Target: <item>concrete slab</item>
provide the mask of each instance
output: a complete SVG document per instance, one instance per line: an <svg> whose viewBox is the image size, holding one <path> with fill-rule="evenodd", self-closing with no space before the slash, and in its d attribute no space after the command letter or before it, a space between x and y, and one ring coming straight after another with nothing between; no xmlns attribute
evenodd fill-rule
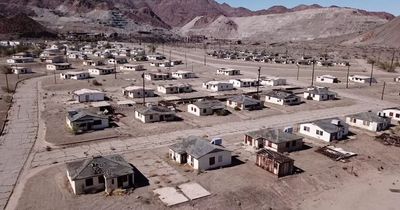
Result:
<svg viewBox="0 0 400 210"><path fill-rule="evenodd" d="M195 183L186 183L178 186L181 191L191 200L193 200L211 195L211 193L209 192L200 185L201 184Z"/></svg>
<svg viewBox="0 0 400 210"><path fill-rule="evenodd" d="M154 193L158 194L161 201L168 206L172 206L175 205L189 201L189 199L179 192L173 187L163 187L165 188L161 188L154 190Z"/></svg>

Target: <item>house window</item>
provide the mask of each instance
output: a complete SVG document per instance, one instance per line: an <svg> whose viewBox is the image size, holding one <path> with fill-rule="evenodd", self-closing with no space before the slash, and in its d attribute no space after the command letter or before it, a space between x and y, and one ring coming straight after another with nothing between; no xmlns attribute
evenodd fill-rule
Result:
<svg viewBox="0 0 400 210"><path fill-rule="evenodd" d="M149 119L152 120L153 119L153 115L149 115Z"/></svg>
<svg viewBox="0 0 400 210"><path fill-rule="evenodd" d="M396 118L400 118L400 114L396 114L395 118L396 116Z"/></svg>
<svg viewBox="0 0 400 210"><path fill-rule="evenodd" d="M286 142L286 148L289 148L290 146L290 142Z"/></svg>
<svg viewBox="0 0 400 210"><path fill-rule="evenodd" d="M218 156L218 162L222 162L223 160L223 156Z"/></svg>
<svg viewBox="0 0 400 210"><path fill-rule="evenodd" d="M304 126L303 130L309 132L310 132L310 127Z"/></svg>
<svg viewBox="0 0 400 210"><path fill-rule="evenodd" d="M101 183L105 183L105 181L104 176L98 176L98 182Z"/></svg>
<svg viewBox="0 0 400 210"><path fill-rule="evenodd" d="M321 131L317 130L316 133L318 135L323 136L323 131Z"/></svg>
<svg viewBox="0 0 400 210"><path fill-rule="evenodd" d="M210 157L209 160L209 164L210 166L215 164L215 157Z"/></svg>
<svg viewBox="0 0 400 210"><path fill-rule="evenodd" d="M95 120L93 123L93 125L101 125L102 123L102 121L100 120Z"/></svg>
<svg viewBox="0 0 400 210"><path fill-rule="evenodd" d="M350 120L354 123L358 122L357 121L357 119L353 118Z"/></svg>
<svg viewBox="0 0 400 210"><path fill-rule="evenodd" d="M203 113L206 113L207 112L206 109L203 109Z"/></svg>
<svg viewBox="0 0 400 210"><path fill-rule="evenodd" d="M85 180L85 185L88 186L92 186L93 184L93 179L91 178L89 178Z"/></svg>
<svg viewBox="0 0 400 210"><path fill-rule="evenodd" d="M389 115L391 117L395 114L392 112L390 112Z"/></svg>

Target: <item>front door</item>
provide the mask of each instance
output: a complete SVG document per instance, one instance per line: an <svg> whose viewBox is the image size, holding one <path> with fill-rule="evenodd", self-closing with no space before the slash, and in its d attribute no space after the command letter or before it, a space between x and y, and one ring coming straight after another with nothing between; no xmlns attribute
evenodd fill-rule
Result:
<svg viewBox="0 0 400 210"><path fill-rule="evenodd" d="M187 154L182 154L181 157L181 163L183 164L187 163Z"/></svg>
<svg viewBox="0 0 400 210"><path fill-rule="evenodd" d="M123 186L123 180L124 182L123 178L125 177L119 177L118 176L117 181L118 188L122 188Z"/></svg>

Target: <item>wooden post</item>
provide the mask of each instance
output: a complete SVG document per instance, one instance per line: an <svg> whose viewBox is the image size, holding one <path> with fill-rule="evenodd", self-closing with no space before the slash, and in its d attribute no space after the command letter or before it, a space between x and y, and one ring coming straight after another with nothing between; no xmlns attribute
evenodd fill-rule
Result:
<svg viewBox="0 0 400 210"><path fill-rule="evenodd" d="M350 87L349 86L349 79L350 69L350 65L349 63L348 68L346 82L346 88Z"/></svg>
<svg viewBox="0 0 400 210"><path fill-rule="evenodd" d="M381 100L385 99L384 98L384 94L386 86L386 82L384 82L382 91Z"/></svg>
<svg viewBox="0 0 400 210"><path fill-rule="evenodd" d="M372 80L373 76L374 64L376 62L373 61L371 65L372 68L371 69L370 79L369 86L372 86Z"/></svg>
<svg viewBox="0 0 400 210"><path fill-rule="evenodd" d="M116 61L114 63L114 79L117 79L117 74Z"/></svg>
<svg viewBox="0 0 400 210"><path fill-rule="evenodd" d="M392 59L391 59L390 72L392 70L394 62L395 54L396 54L396 50L393 50Z"/></svg>
<svg viewBox="0 0 400 210"><path fill-rule="evenodd" d="M143 87L143 93L142 91L143 95L143 104L145 107L145 97L146 99L145 92L145 78L144 73L142 73Z"/></svg>
<svg viewBox="0 0 400 210"><path fill-rule="evenodd" d="M53 71L54 79L54 83L56 84L57 83L56 80L56 70Z"/></svg>
<svg viewBox="0 0 400 210"><path fill-rule="evenodd" d="M261 67L259 67L258 70L258 74L257 83L258 81L257 88L257 98L259 101L260 97L259 93L260 81L260 77Z"/></svg>
<svg viewBox="0 0 400 210"><path fill-rule="evenodd" d="M298 82L299 78L300 65L298 64L296 65L298 69L297 70L297 75L296 78Z"/></svg>
<svg viewBox="0 0 400 210"><path fill-rule="evenodd" d="M187 51L186 53L187 48L185 48L185 58L186 70L188 68L187 59Z"/></svg>
<svg viewBox="0 0 400 210"><path fill-rule="evenodd" d="M312 63L312 71L311 86L315 85L314 84L314 80L315 68L315 60L313 60Z"/></svg>
<svg viewBox="0 0 400 210"><path fill-rule="evenodd" d="M9 88L8 76L8 73L9 72L5 73L5 77L7 90L7 91L11 90Z"/></svg>

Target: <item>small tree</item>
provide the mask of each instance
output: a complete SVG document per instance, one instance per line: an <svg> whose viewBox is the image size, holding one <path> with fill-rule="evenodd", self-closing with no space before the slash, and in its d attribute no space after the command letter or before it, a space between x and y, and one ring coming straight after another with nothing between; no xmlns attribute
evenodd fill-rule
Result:
<svg viewBox="0 0 400 210"><path fill-rule="evenodd" d="M152 44L148 45L149 52L151 53L155 53L157 49L157 46L155 44Z"/></svg>

